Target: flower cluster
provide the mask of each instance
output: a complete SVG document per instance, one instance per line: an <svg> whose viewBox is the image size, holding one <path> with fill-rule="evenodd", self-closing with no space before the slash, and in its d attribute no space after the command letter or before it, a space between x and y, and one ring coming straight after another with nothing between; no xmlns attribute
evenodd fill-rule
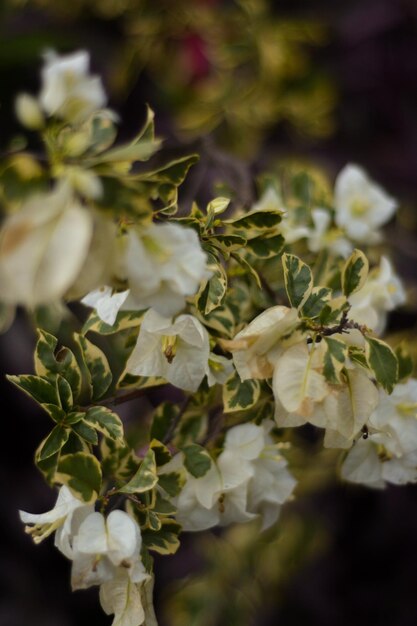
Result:
<svg viewBox="0 0 417 626"><path fill-rule="evenodd" d="M23 96L17 102L17 115L30 129L38 128L45 146L43 162L25 152L9 158L0 173L0 186L6 213L0 228L0 311L22 305L46 319L57 304L61 314L68 300L84 304L71 310L74 333L67 345L47 327L38 328L34 373L8 378L37 402L53 421L52 430L36 450L35 463L50 485L62 485L55 508L43 515L20 514L36 543L55 532L55 545L72 563L72 588L81 589L98 584L103 611L115 615L114 626L156 625L152 607L153 553L171 555L180 547L179 533L251 521L258 532L276 523L283 505L292 499L297 482L309 474L309 455L304 455L293 429L308 423L324 431L323 447L342 450L342 478L376 487L417 481L417 392L412 361L404 346L382 340L389 312L405 302L406 292L390 261L374 244L383 239L379 229L393 216L397 204L357 166L347 166L336 179L334 193L318 173L290 172L290 184L280 184L279 171L264 180L257 202L245 207L223 196L178 215L178 189L197 157L193 155L165 162L162 154L150 161L161 145L154 135L153 114L148 109L143 127L129 145L116 145L115 114L102 108L107 102L100 80L89 74L86 52L66 56L46 55L39 99ZM146 398L126 425L110 406ZM162 385L161 393L147 397L148 390ZM369 258L354 246L359 243L365 245Z"/></svg>
<svg viewBox="0 0 417 626"><path fill-rule="evenodd" d="M243 523L261 517L263 530L277 521L282 504L290 498L297 483L287 468L287 463L279 447L275 444L269 434L274 423L265 421L261 427L251 423L235 426L226 433L223 450L215 461L211 463L210 468L203 477L195 478L184 468L181 454L173 458L169 465L165 466L164 473L180 466L185 481L180 495L176 498L177 516L185 531L201 531L217 525L224 526L233 523Z"/></svg>
<svg viewBox="0 0 417 626"><path fill-rule="evenodd" d="M27 525L26 530L38 543L55 530L55 546L68 558L72 560L71 580L72 590L84 589L94 585L100 585L100 600L105 613L115 615L113 624L130 623L138 626L151 624L152 614L146 616L144 606L149 610L148 604L143 599L147 587L152 586L151 576L146 572L140 556L141 544L141 533L137 522L124 511L114 510L106 517L95 511L93 504L87 504L74 496L65 485L61 487L54 509L39 515L20 512L21 520Z"/></svg>
<svg viewBox="0 0 417 626"><path fill-rule="evenodd" d="M417 482L417 379L410 379L406 383L398 385L390 396L381 390L378 404L375 410L371 415L368 422L366 438L360 438L351 449L343 463L341 472L344 479L376 488L384 487L387 482L398 485Z"/></svg>

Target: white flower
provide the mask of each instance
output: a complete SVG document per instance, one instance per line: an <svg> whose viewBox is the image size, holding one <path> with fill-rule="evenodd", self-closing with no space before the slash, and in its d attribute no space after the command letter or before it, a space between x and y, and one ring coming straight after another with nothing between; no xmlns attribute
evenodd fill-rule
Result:
<svg viewBox="0 0 417 626"><path fill-rule="evenodd" d="M103 107L107 101L100 77L89 75L89 54L85 51L80 51L64 56L59 56L51 51L45 54L45 64L42 70L42 86L39 98L42 107L48 115L57 117L73 123L81 123L94 111Z"/></svg>
<svg viewBox="0 0 417 626"><path fill-rule="evenodd" d="M114 613L114 619L111 626L157 626L157 623L153 608L152 598L153 584L153 578L149 574L143 573L143 579L133 584L126 571L120 568L113 579L102 584L100 588L100 602L105 613L109 615Z"/></svg>
<svg viewBox="0 0 417 626"><path fill-rule="evenodd" d="M344 237L343 237L338 229L330 228L331 218L329 211L322 208L316 208L311 210L311 216L313 223L313 228L310 227L307 238L307 245L309 250L316 253L326 248L335 254L346 258L352 251L353 245Z"/></svg>
<svg viewBox="0 0 417 626"><path fill-rule="evenodd" d="M279 211L284 209L284 207L282 199L277 191L274 186L268 185L260 198L252 207L251 211Z"/></svg>
<svg viewBox="0 0 417 626"><path fill-rule="evenodd" d="M249 423L232 427L226 434L224 449L205 475L200 478L194 478L184 469L185 483L181 492L176 501L177 519L187 531L199 531L218 525L224 526L233 523L243 523L261 516L264 529L276 521L282 503L289 498L295 485L295 481L286 468L286 462L278 452L268 434L273 423L269 423L262 427Z"/></svg>
<svg viewBox="0 0 417 626"><path fill-rule="evenodd" d="M53 532L65 525L68 527L71 523L72 516L77 509L82 509L89 512L92 511L92 505L88 505L74 496L67 486L63 485L60 489L55 506L50 511L40 514L31 514L24 511L19 511L20 518L24 523L29 525L24 530L29 534L31 534L35 543L39 543Z"/></svg>
<svg viewBox="0 0 417 626"><path fill-rule="evenodd" d="M295 427L308 422L318 427L326 429L324 441L324 447L350 448L354 438L369 418L378 403L378 393L376 387L364 371L346 363L344 383L335 385L327 382L322 374L324 349L323 344L316 345L309 350L305 344L297 344L286 351L278 361L274 372L273 385L276 406L275 419L279 427Z"/></svg>
<svg viewBox="0 0 417 626"><path fill-rule="evenodd" d="M118 278L129 281L131 303L137 310L152 307L159 313L166 316L178 313L185 305L185 297L196 293L202 281L210 276L206 266L207 256L202 249L197 233L193 230L171 223L152 224L145 229L131 229L124 238L118 272Z"/></svg>
<svg viewBox="0 0 417 626"><path fill-rule="evenodd" d="M397 385L390 396L382 389L379 394L379 403L369 419L368 426L368 438L357 442L350 451L345 460L342 467L342 476L347 480L375 487L383 487L385 483L402 484L417 482L417 380L411 379L406 383Z"/></svg>
<svg viewBox="0 0 417 626"><path fill-rule="evenodd" d="M314 343L309 349L306 343L298 343L284 352L277 361L273 376L273 386L274 396L286 411L307 417L312 414L315 403L322 401L329 394L329 387L321 371L321 358L316 363L315 355L319 354Z"/></svg>
<svg viewBox="0 0 417 626"><path fill-rule="evenodd" d="M276 359L276 349L280 350L280 345L288 345L284 342L279 342L283 337L291 333L296 327L298 323L298 315L296 310L283 306L275 306L264 311L252 321L230 341L223 341L223 345L232 352L234 364L241 380L256 378L263 379L271 377Z"/></svg>
<svg viewBox="0 0 417 626"><path fill-rule="evenodd" d="M234 370L232 361L220 355L210 352L208 362L206 373L207 375L207 381L209 386L212 386L217 383L223 385L231 375Z"/></svg>
<svg viewBox="0 0 417 626"><path fill-rule="evenodd" d="M115 322L118 313L122 308L122 307L129 295L129 290L114 293L112 288L108 286L104 286L91 292L82 298L81 302L87 306L94 308L99 318L103 320L107 324L112 326Z"/></svg>
<svg viewBox="0 0 417 626"><path fill-rule="evenodd" d="M93 232L93 219L89 212L75 201L67 185L61 184L54 191L34 196L27 200L19 211L6 218L0 230L0 300L7 303L25 305L30 307L53 302L62 298L77 277L87 257Z"/></svg>
<svg viewBox="0 0 417 626"><path fill-rule="evenodd" d="M117 569L120 565L127 571L132 582L139 582L143 579L144 569L140 559L141 537L139 526L128 514L120 510L113 510L106 519L101 513L93 512L84 519L74 533L72 540L72 550L66 555L73 560L72 571L72 589L81 589L113 579L117 573Z"/></svg>
<svg viewBox="0 0 417 626"><path fill-rule="evenodd" d="M136 345L127 362L126 371L134 375L143 376L158 376L162 377L175 386L190 391L196 391L207 372L209 355L209 338L207 332L198 319L190 315L181 315L172 322L171 318L166 318L151 309L144 316Z"/></svg>
<svg viewBox="0 0 417 626"><path fill-rule="evenodd" d="M353 240L358 242L375 243L379 240L379 233L374 231L390 220L397 208L397 202L392 198L378 185L370 180L366 173L359 167L355 165L347 165L339 174L335 183L335 197L334 202L336 211L335 220L337 225L345 229L346 234Z"/></svg>
<svg viewBox="0 0 417 626"><path fill-rule="evenodd" d="M349 317L360 324L366 325L379 335L383 333L386 323L386 312L394 309L406 301L406 295L402 283L395 273L389 260L385 256L381 256L380 267L372 270L363 288L349 297L349 302L351 306Z"/></svg>

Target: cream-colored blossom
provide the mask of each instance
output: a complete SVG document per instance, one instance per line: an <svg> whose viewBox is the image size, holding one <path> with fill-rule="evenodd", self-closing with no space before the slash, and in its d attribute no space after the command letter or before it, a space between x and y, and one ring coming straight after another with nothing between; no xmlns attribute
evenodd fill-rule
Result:
<svg viewBox="0 0 417 626"><path fill-rule="evenodd" d="M347 238L343 236L339 229L331 228L331 217L328 210L321 208L314 208L311 212L311 218L313 223L313 227L309 229L307 237L307 246L310 251L316 253L325 249L330 251L336 255L346 258L352 251L353 247Z"/></svg>
<svg viewBox="0 0 417 626"><path fill-rule="evenodd" d="M365 325L373 330L378 335L382 334L386 325L387 312L395 309L406 301L406 296L405 291L400 279L395 273L393 268L387 257L382 256L380 262L380 266L372 270L364 286L360 290L349 297L349 303L352 305L348 316L359 324Z"/></svg>
<svg viewBox="0 0 417 626"><path fill-rule="evenodd" d="M274 374L273 385L275 400L275 419L279 427L294 427L309 423L325 430L324 446L329 447L348 448L367 421L378 403L378 392L367 373L347 362L344 374L344 381L339 384L330 384L326 381L322 372L323 364L324 347L320 344L309 350L305 344L298 344L285 352L277 364Z"/></svg>
<svg viewBox="0 0 417 626"><path fill-rule="evenodd" d="M152 597L153 587L153 578L143 570L143 579L134 583L125 571L120 567L113 579L102 584L100 588L100 603L105 613L109 615L114 614L114 619L111 626L157 626L157 623L153 607Z"/></svg>
<svg viewBox="0 0 417 626"><path fill-rule="evenodd" d="M263 426L257 426L251 422L233 427L227 432L223 450L217 460L213 460L209 470L202 478L194 478L183 468L185 483L176 501L177 517L185 530L194 531L202 530L218 525L224 526L233 523L243 523L261 517L263 529L276 521L282 504L290 497L295 485L295 481L287 469L287 464L270 438L269 433L273 423L268 423Z"/></svg>
<svg viewBox="0 0 417 626"><path fill-rule="evenodd" d="M294 413L307 417L312 414L315 404L323 400L329 393L329 387L321 371L322 364L320 360L316 364L316 347L313 343L309 348L306 343L298 343L285 351L277 361L273 375L273 387L274 395L287 412Z"/></svg>
<svg viewBox="0 0 417 626"><path fill-rule="evenodd" d="M35 195L28 199L18 211L6 218L0 230L0 301L12 304L19 304L31 307L38 305L51 303L62 298L77 277L87 257L93 232L93 219L89 212L76 201L67 185L61 184L52 192Z"/></svg>
<svg viewBox="0 0 417 626"><path fill-rule="evenodd" d="M117 315L122 308L129 295L129 290L125 290L121 292L113 292L113 288L106 286L105 287L101 287L87 294L81 301L85 305L94 308L99 318L107 324L112 326L115 322Z"/></svg>
<svg viewBox="0 0 417 626"><path fill-rule="evenodd" d="M36 98L26 93L21 93L16 99L15 105L16 115L21 124L31 130L38 130L42 128L44 124L44 117L38 102Z"/></svg>
<svg viewBox="0 0 417 626"><path fill-rule="evenodd" d="M50 511L40 514L33 514L23 511L19 511L20 519L27 525L25 529L27 533L32 535L35 543L38 543L64 525L70 525L72 516L76 510L81 508L89 512L92 510L92 506L75 497L72 493L69 488L64 485L60 488L57 500L54 507Z"/></svg>
<svg viewBox="0 0 417 626"><path fill-rule="evenodd" d="M144 316L136 345L127 362L126 371L133 375L162 377L175 386L195 393L207 372L210 349L208 333L198 319L191 315L180 315L173 321L150 309Z"/></svg>
<svg viewBox="0 0 417 626"><path fill-rule="evenodd" d="M224 346L232 353L235 366L241 380L258 378L263 379L271 377L273 372L277 348L288 343L280 341L295 329L299 321L297 311L284 306L275 306L264 311L251 322L230 341L223 341Z"/></svg>
<svg viewBox="0 0 417 626"><path fill-rule="evenodd" d="M117 272L118 279L127 280L130 291L130 297L137 310L152 307L159 313L166 316L178 313L185 305L185 298L197 292L201 282L210 276L207 266L207 256L202 249L197 233L193 230L173 223L153 224L147 227L130 229L123 239Z"/></svg>
<svg viewBox="0 0 417 626"><path fill-rule="evenodd" d="M397 208L397 202L391 197L378 185L371 180L361 167L354 165L347 165L339 174L335 183L335 194L334 203L336 212L335 217L336 224L344 229L348 237L356 242L375 243L380 239L377 229L390 220Z"/></svg>
<svg viewBox="0 0 417 626"><path fill-rule="evenodd" d="M49 116L54 116L65 120L71 123L81 123L92 113L106 104L106 96L100 78L89 74L89 54L85 51L78 51L72 54L60 56L54 52L50 51L45 54L45 63L41 73L42 79L42 86L39 98L42 107Z"/></svg>
<svg viewBox="0 0 417 626"><path fill-rule="evenodd" d="M383 487L386 483L403 484L417 482L417 380L411 379L405 383L397 385L391 395L380 389L379 401L367 424L368 432L366 440L359 439L349 452L342 466L342 477L349 481L363 484L374 487Z"/></svg>

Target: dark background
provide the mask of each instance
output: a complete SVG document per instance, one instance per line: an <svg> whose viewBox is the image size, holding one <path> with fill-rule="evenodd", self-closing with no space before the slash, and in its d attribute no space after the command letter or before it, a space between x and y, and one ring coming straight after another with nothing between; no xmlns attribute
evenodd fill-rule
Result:
<svg viewBox="0 0 417 626"><path fill-rule="evenodd" d="M333 0L281 0L276 10L286 16L312 17L328 25L328 43L313 54L337 87L338 97L335 113L335 133L329 138L316 141L297 135L284 122L270 132L263 152L311 156L334 175L346 162L358 162L407 208L405 225L387 233L396 251L397 264L410 285L415 284L417 242L414 231L417 202L417 3L412 0L365 0L340 3ZM391 488L380 492L341 485L321 492L301 503L301 513L315 518L327 530L330 541L325 549L287 581L278 606L270 598L267 612L246 623L262 626L282 625L339 626L414 626L417 622L416 564L417 560L417 487ZM98 626L112 623L99 608L96 590L69 593L69 565L48 540L36 548L25 534L17 514L18 508L34 512L48 510L55 500L32 465L33 451L49 429L48 417L38 413L31 402L13 390L2 375L0 382L2 441L0 467L0 491L2 502L0 521L0 626ZM7 43L50 30L51 43L59 49L59 38L92 50L94 67L105 75L106 56L122 35L117 23L102 22L90 16L74 30L63 32L41 10L27 9L0 22L1 65L0 76L2 145L6 144L17 128L9 112L16 91L37 92L39 59L29 64L23 58L16 71L16 45L8 54ZM1 366L5 373L31 372L32 332L21 315L9 332L0 337ZM113 102L125 122L121 132L126 132L146 100L153 104L160 129L169 130L170 119L161 102L153 103L151 86L145 74L125 102ZM175 579L205 565L193 556L193 541L188 537L178 555L157 562L157 612L160 593ZM396 315L391 325L394 330L415 326L413 312ZM262 159L249 165L257 168ZM212 626L224 626L220 621Z"/></svg>

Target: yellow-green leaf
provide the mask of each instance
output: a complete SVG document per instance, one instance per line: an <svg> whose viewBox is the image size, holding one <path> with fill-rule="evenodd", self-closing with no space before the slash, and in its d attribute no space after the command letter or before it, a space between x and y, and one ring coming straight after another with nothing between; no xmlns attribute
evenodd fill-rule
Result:
<svg viewBox="0 0 417 626"><path fill-rule="evenodd" d="M223 388L223 396L224 412L229 413L248 409L256 404L260 395L260 382L257 380L249 380L241 381L236 371L227 381Z"/></svg>
<svg viewBox="0 0 417 626"><path fill-rule="evenodd" d="M55 478L56 482L67 485L76 495L86 502L92 501L96 499L100 491L102 478L100 464L96 457L91 454L81 452L65 455L60 458Z"/></svg>
<svg viewBox="0 0 417 626"><path fill-rule="evenodd" d="M304 262L295 255L284 253L282 257L282 261L283 265L285 286L288 298L292 307L299 308L305 303L311 292L313 287L313 279L311 270Z"/></svg>
<svg viewBox="0 0 417 626"><path fill-rule="evenodd" d="M138 470L131 480L118 491L129 494L142 493L149 491L154 488L158 481L154 450L149 449L142 461Z"/></svg>
<svg viewBox="0 0 417 626"><path fill-rule="evenodd" d="M367 259L363 252L357 249L355 249L347 260L343 268L341 277L342 283L342 288L343 292L346 297L360 290L366 281L369 269L369 264Z"/></svg>

